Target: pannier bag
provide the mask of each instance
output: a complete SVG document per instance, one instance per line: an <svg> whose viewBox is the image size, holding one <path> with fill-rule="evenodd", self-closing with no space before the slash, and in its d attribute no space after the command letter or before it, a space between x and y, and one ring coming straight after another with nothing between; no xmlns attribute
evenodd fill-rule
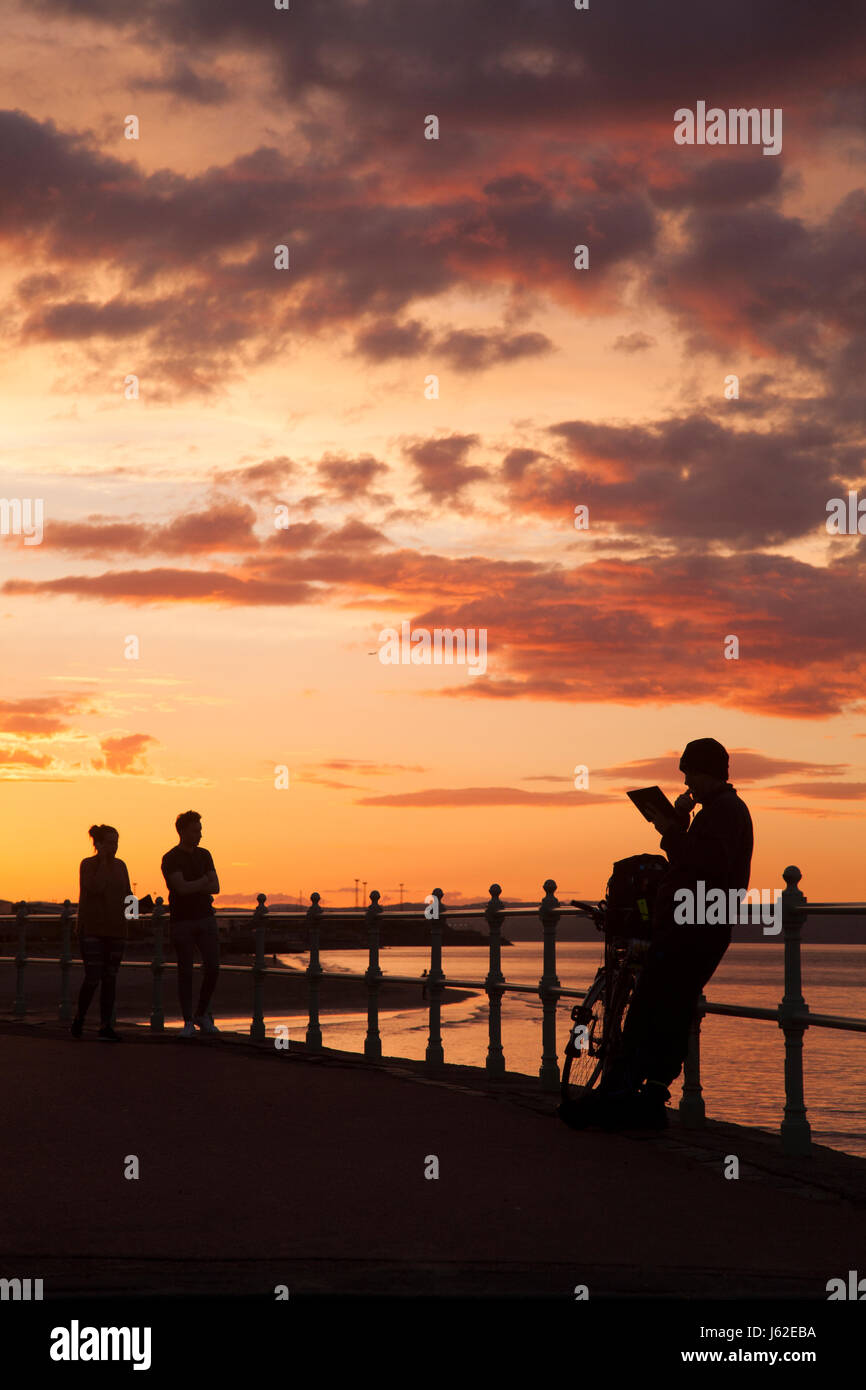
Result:
<svg viewBox="0 0 866 1390"><path fill-rule="evenodd" d="M606 890L605 933L612 936L642 939L650 939L654 906L660 880L670 867L667 858L658 854L647 853L634 855L615 862Z"/></svg>

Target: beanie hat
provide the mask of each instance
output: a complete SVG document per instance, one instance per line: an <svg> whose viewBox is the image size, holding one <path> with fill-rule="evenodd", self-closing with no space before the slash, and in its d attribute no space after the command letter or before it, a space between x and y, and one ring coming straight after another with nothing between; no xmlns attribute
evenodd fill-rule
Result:
<svg viewBox="0 0 866 1390"><path fill-rule="evenodd" d="M688 743L680 759L679 768L682 772L691 771L707 774L724 781L728 781L729 769L729 756L727 751L717 740L710 738L700 738Z"/></svg>

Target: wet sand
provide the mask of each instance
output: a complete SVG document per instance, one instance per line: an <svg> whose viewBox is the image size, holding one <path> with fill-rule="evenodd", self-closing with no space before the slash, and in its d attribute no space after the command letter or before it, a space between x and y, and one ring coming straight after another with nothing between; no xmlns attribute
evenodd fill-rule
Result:
<svg viewBox="0 0 866 1390"><path fill-rule="evenodd" d="M264 983L264 1013L307 1014L308 988L304 973L306 966L288 967L267 957L268 974ZM138 1019L149 1016L152 1007L153 977L147 965L120 968L116 1005L116 1019ZM222 968L212 1007L214 1017L252 1015L253 999L252 972ZM60 998L60 973L58 965L38 962L33 956L25 968L24 992L28 1010L40 1014L58 1006ZM366 1012L367 1004L366 982L325 975L320 982L320 1014ZM381 982L379 990L380 1009L427 1009L420 979L417 985ZM11 1017L16 993L16 972L13 962L0 961L0 1017ZM169 956L163 976L163 1006L167 1020L179 1016L175 970ZM73 1010L84 972L79 958L74 959L70 970L69 995ZM474 991L447 987L442 994L443 1005L464 1000ZM250 965L250 957L223 954L221 966ZM88 1021L98 1022L98 989L88 1013ZM200 976L196 965L193 983L195 1003ZM366 968L366 955L359 953L358 970Z"/></svg>

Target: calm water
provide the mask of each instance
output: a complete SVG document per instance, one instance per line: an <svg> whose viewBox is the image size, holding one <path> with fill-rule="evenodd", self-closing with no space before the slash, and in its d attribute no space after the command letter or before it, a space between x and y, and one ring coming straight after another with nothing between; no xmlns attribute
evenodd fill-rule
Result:
<svg viewBox="0 0 866 1390"><path fill-rule="evenodd" d="M709 1117L777 1130L784 1112L784 1044L781 1030L774 1022L709 1016L702 1026L702 1086ZM804 1040L805 1099L814 1141L866 1157L866 1035L814 1027L807 1030ZM812 1012L866 1018L866 945L803 946L803 994ZM733 944L707 988L709 1001L776 1008L783 993L781 943ZM502 1007L502 1036L507 1068L537 1076L541 1058L541 1003L538 997L504 995ZM487 999L483 993L442 1009L442 1033L446 1062L483 1067L487 1045ZM427 1037L427 1012L422 1008L380 1013L380 1031L385 1055L423 1059ZM560 943L557 954L560 984L568 989L590 985L601 957L597 943ZM367 1016L348 1014L322 1017L323 1045L350 1051L362 1051ZM502 950L505 979L516 983L537 984L541 972L542 944L526 942ZM444 948L443 971L454 978L482 979L487 972L488 952L484 947ZM383 974L419 976L430 960L424 947L389 947L380 952ZM323 951L322 962L325 971L364 971L367 953L356 951ZM571 999L559 1004L557 1039L560 1058L569 1032ZM298 1016L285 1018L292 1038L303 1038L303 1027ZM286 963L305 966L307 957L285 956ZM680 1102L681 1082L672 1087L672 1105ZM268 1015L268 1030L281 1019Z"/></svg>

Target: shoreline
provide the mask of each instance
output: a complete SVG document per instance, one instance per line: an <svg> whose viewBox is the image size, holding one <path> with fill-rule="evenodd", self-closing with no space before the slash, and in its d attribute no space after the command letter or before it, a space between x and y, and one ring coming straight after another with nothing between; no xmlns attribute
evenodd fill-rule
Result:
<svg viewBox="0 0 866 1390"><path fill-rule="evenodd" d="M264 982L263 995L265 1013L308 1014L308 987L304 971L268 959L268 974ZM143 961L136 969L120 968L115 1012L118 1022L151 1014L153 995L153 977ZM251 969L243 970L221 970L212 1006L214 1017L252 1015L254 983ZM28 1012L39 1013L59 1006L61 984L59 967L36 964L40 957L30 956L24 973L24 993ZM366 1012L368 1000L366 982L336 975L325 975L320 982L320 1014ZM428 1001L422 999L422 981L414 985L382 980L378 988L379 1007L384 1010L427 1009ZM16 969L14 961L0 961L0 1017L11 1018L16 991ZM168 961L163 980L162 1002L167 1020L180 1014L173 962ZM73 1013L83 974L81 958L72 958L69 980L69 997ZM475 995L479 991L445 986L441 996L442 1005L458 1003ZM88 1012L88 1020L98 1018L98 989ZM221 964L225 966L244 964L242 958L224 955ZM193 986L195 993L201 966L196 963ZM124 959L137 960L132 952Z"/></svg>

